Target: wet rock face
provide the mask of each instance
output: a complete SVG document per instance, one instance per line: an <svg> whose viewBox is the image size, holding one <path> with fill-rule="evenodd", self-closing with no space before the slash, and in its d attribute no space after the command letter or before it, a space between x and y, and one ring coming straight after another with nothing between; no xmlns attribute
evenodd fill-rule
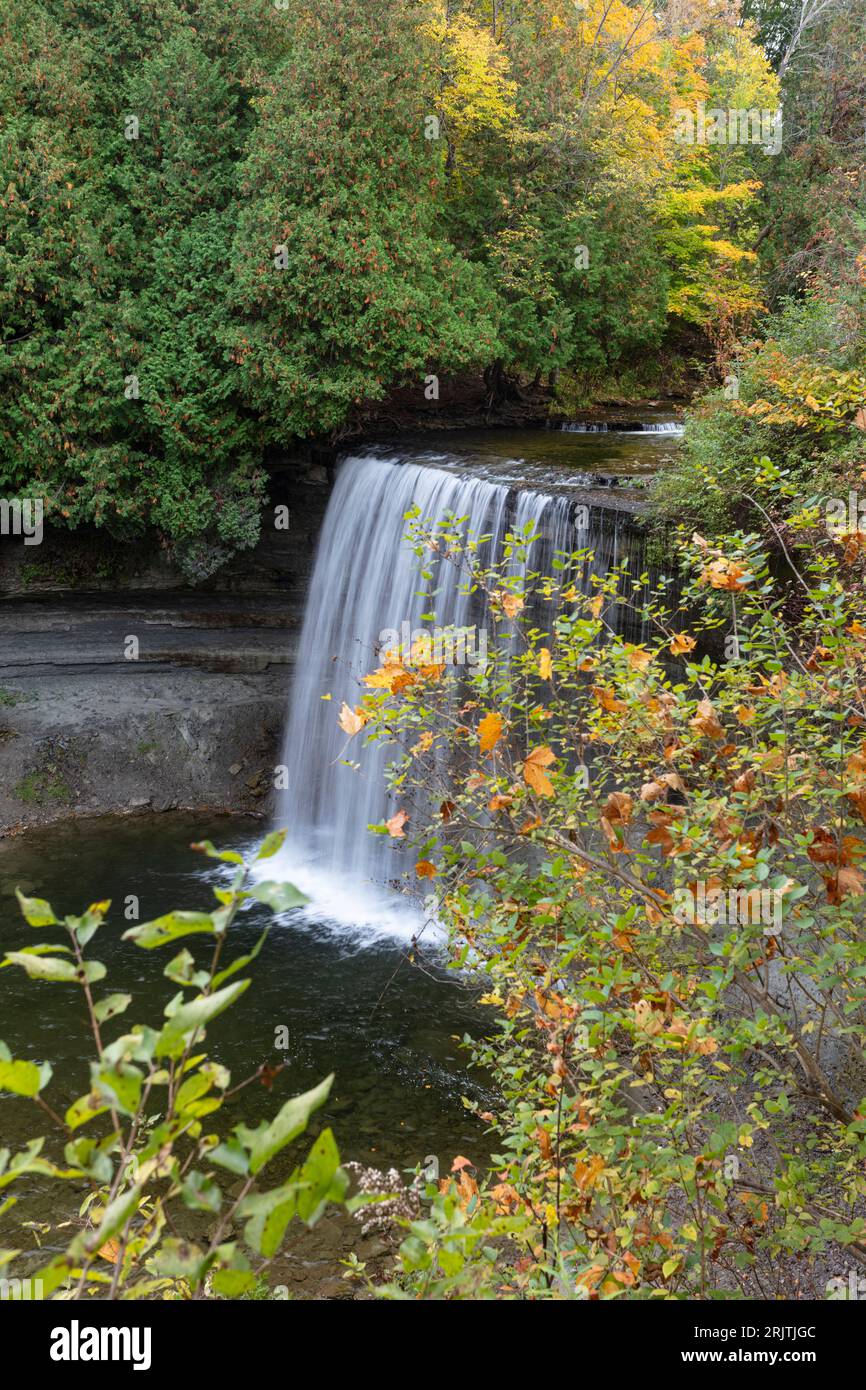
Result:
<svg viewBox="0 0 866 1390"><path fill-rule="evenodd" d="M0 828L43 822L71 814L210 806L240 810L264 806L271 789L300 614L294 605L258 595L252 606L240 598L211 596L205 605L183 597L162 595L121 605L94 598L4 605L0 655Z"/></svg>
<svg viewBox="0 0 866 1390"><path fill-rule="evenodd" d="M103 535L46 531L40 547L4 539L0 548L0 831L72 815L186 807L242 810L265 809L271 792L292 667L316 542L328 501L332 471L324 458L273 461L270 505L257 548L237 557L202 588L185 588L154 540L123 545Z"/></svg>

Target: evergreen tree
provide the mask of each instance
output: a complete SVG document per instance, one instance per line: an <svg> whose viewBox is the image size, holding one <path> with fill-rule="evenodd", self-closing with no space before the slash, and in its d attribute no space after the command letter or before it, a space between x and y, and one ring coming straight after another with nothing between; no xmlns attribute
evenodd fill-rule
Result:
<svg viewBox="0 0 866 1390"><path fill-rule="evenodd" d="M414 7L401 0L386 0L373 8L335 0L293 1L286 15L292 53L274 73L264 76L256 105L258 122L241 176L241 212L234 250L237 310L241 318L235 337L247 391L268 421L270 436L279 439L340 429L352 408L381 397L393 382L415 380L422 400L424 376L490 360L495 342L494 298L481 275L436 230L440 180L434 124L437 102L427 41L417 25Z"/></svg>

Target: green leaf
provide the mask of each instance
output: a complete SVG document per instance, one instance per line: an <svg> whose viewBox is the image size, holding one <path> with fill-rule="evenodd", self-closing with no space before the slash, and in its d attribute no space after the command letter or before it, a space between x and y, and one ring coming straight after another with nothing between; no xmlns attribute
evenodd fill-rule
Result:
<svg viewBox="0 0 866 1390"><path fill-rule="evenodd" d="M154 1030L146 1026L136 1025L130 1033L122 1035L109 1044L103 1051L103 1063L112 1068L127 1062L134 1061L149 1063L155 1054L158 1035Z"/></svg>
<svg viewBox="0 0 866 1390"><path fill-rule="evenodd" d="M91 904L85 913L78 917L67 917L66 924L73 931L78 942L81 947L86 946L97 930L103 923L105 914L110 906L110 899L103 902Z"/></svg>
<svg viewBox="0 0 866 1390"><path fill-rule="evenodd" d="M205 1026L233 1003L250 985L250 980L246 979L227 986L211 995L199 997L181 1006L165 1024L157 1040L156 1056L177 1056L182 1052L185 1034Z"/></svg>
<svg viewBox="0 0 866 1390"><path fill-rule="evenodd" d="M254 1131L238 1126L236 1132L250 1152L250 1171L255 1175L277 1153L306 1129L311 1115L327 1100L335 1077L331 1074L315 1088L286 1102L272 1122Z"/></svg>
<svg viewBox="0 0 866 1390"><path fill-rule="evenodd" d="M115 993L97 1002L94 1007L94 1014L98 1022L102 1023L123 1013L129 1005L132 999L131 994Z"/></svg>
<svg viewBox="0 0 866 1390"><path fill-rule="evenodd" d="M201 990L207 982L208 978L206 971L196 971L195 961L188 948L182 948L180 952L170 961L163 972L166 978L177 984L184 986L197 985Z"/></svg>
<svg viewBox="0 0 866 1390"><path fill-rule="evenodd" d="M60 951L69 954L71 948L57 944L22 948L20 955L44 956L48 955L53 951ZM0 964L0 969L8 968L18 963L15 959L4 959Z"/></svg>
<svg viewBox="0 0 866 1390"><path fill-rule="evenodd" d="M210 1160L229 1171L241 1176L246 1176L249 1172L249 1158L247 1152L237 1138L231 1138L224 1143L219 1144L207 1154Z"/></svg>
<svg viewBox="0 0 866 1390"><path fill-rule="evenodd" d="M451 1277L459 1273L466 1263L466 1258L460 1250L452 1246L444 1246L439 1249L437 1258L442 1271L446 1276Z"/></svg>
<svg viewBox="0 0 866 1390"><path fill-rule="evenodd" d="M25 1149L14 1155L8 1167L0 1177L0 1187L4 1187L21 1175L32 1172L54 1176L63 1176L62 1172L54 1164L39 1156L44 1143L43 1137L28 1141Z"/></svg>
<svg viewBox="0 0 866 1390"><path fill-rule="evenodd" d="M40 1068L33 1063L25 1060L18 1061L0 1061L0 1091L5 1091L22 1096L35 1097L39 1092L41 1084Z"/></svg>
<svg viewBox="0 0 866 1390"><path fill-rule="evenodd" d="M211 915L198 912L177 911L128 929L123 935L123 939L133 941L139 946L145 949L154 949L176 939L193 934L213 934L215 930L214 922Z"/></svg>
<svg viewBox="0 0 866 1390"><path fill-rule="evenodd" d="M278 1188L266 1193L254 1194L246 1198L239 1209L239 1215L248 1219L244 1231L244 1237L248 1245L258 1253L270 1259L278 1250L287 1226L295 1213L299 1184L293 1179Z"/></svg>
<svg viewBox="0 0 866 1390"><path fill-rule="evenodd" d="M24 917L29 925L36 927L58 924L58 920L48 902L38 898L28 898L16 888L16 895Z"/></svg>
<svg viewBox="0 0 866 1390"><path fill-rule="evenodd" d="M222 1193L213 1178L195 1170L189 1173L181 1189L181 1196L186 1206L193 1210L209 1211L215 1214L219 1212L222 1202Z"/></svg>
<svg viewBox="0 0 866 1390"><path fill-rule="evenodd" d="M175 1100L175 1108L179 1113L209 1091L212 1085L211 1079L201 1071L186 1079L180 1087Z"/></svg>
<svg viewBox="0 0 866 1390"><path fill-rule="evenodd" d="M187 1279L195 1286L200 1283L206 1272L207 1261L204 1251L198 1246L181 1239L169 1237L162 1244L158 1252L153 1258L153 1267L156 1272L173 1278Z"/></svg>
<svg viewBox="0 0 866 1390"><path fill-rule="evenodd" d="M86 1123L91 1119L107 1111L109 1107L101 1101L99 1096L92 1092L75 1101L66 1111L65 1120L69 1128L73 1130Z"/></svg>
<svg viewBox="0 0 866 1390"><path fill-rule="evenodd" d="M288 832L285 828L268 834L263 841L255 857L256 861L264 860L271 857L278 852L284 843Z"/></svg>
<svg viewBox="0 0 866 1390"><path fill-rule="evenodd" d="M218 851L210 840L204 840L191 845L192 849L205 854L210 858L240 865L244 863L243 857L236 851L232 850Z"/></svg>
<svg viewBox="0 0 866 1390"><path fill-rule="evenodd" d="M137 1111L143 1082L142 1074L135 1068L125 1066L120 1069L104 1070L97 1070L94 1079L94 1092L108 1101L109 1106L121 1110L124 1114L132 1115Z"/></svg>
<svg viewBox="0 0 866 1390"><path fill-rule="evenodd" d="M268 935L270 928L266 928L261 935L251 951L235 960L225 969L214 976L213 985L216 989L226 980L257 958Z"/></svg>
<svg viewBox="0 0 866 1390"><path fill-rule="evenodd" d="M201 1072L209 1078L212 1084L221 1090L225 1090L230 1085L231 1077L231 1073L226 1067L219 1063L212 1061L206 1061L201 1067Z"/></svg>
<svg viewBox="0 0 866 1390"><path fill-rule="evenodd" d="M211 1282L215 1292L228 1299L236 1299L256 1286L256 1276L252 1271L234 1270L224 1269L212 1273Z"/></svg>
<svg viewBox="0 0 866 1390"><path fill-rule="evenodd" d="M82 1137L65 1144L64 1155L67 1162L82 1169L100 1185L110 1184L113 1173L113 1166L109 1155L103 1151L99 1141L92 1137Z"/></svg>
<svg viewBox="0 0 866 1390"><path fill-rule="evenodd" d="M274 912L281 913L303 905L309 902L309 898L291 884L274 881L263 881L250 890L252 897L270 907Z"/></svg>
<svg viewBox="0 0 866 1390"><path fill-rule="evenodd" d="M56 982L75 982L78 978L78 968L73 962L55 957L46 956L27 950L6 952L5 960L9 963L21 965L30 978ZM55 946L49 949L62 950L67 948Z"/></svg>
<svg viewBox="0 0 866 1390"><path fill-rule="evenodd" d="M297 1196L297 1215L310 1227L316 1224L329 1202L340 1202L344 1196L348 1185L348 1175L339 1168L339 1153L331 1128L325 1128L316 1140L298 1176L303 1185Z"/></svg>
<svg viewBox="0 0 866 1390"><path fill-rule="evenodd" d="M49 1299L54 1292L76 1276L76 1265L65 1255L58 1255L45 1266L39 1270L35 1277L41 1286L43 1299Z"/></svg>

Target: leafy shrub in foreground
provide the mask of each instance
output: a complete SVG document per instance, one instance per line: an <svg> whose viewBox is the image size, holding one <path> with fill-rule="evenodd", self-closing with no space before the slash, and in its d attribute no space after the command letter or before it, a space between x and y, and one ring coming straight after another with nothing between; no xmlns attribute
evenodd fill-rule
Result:
<svg viewBox="0 0 866 1390"><path fill-rule="evenodd" d="M841 1281L866 1257L866 932L866 646L863 532L839 537L802 513L786 521L797 538L784 582L772 577L760 538L744 534L682 544L687 581L681 604L623 563L583 589L587 554L557 556L550 574L527 573L528 536L514 535L495 567L456 519L437 529L411 521L420 563L457 565L466 589L487 601L488 663L459 670L391 651L370 677L351 724L354 738L385 739L398 750L391 775L399 809L381 829L415 851L415 874L434 894L430 907L451 927L455 964L484 972L495 1024L490 1041L472 1049L497 1080L500 1100L483 1117L499 1137L498 1182L457 1204L459 1218L481 1226L498 1215L521 1217L529 1226L516 1255L506 1247L485 1269L489 1287L506 1296L570 1298L821 1297L829 1274ZM418 1297L442 1287L451 1204L409 1234L403 1279ZM776 509L791 508L782 476L766 462L756 483L773 493ZM625 606L645 623L642 642L624 640L616 612ZM788 616L791 587L799 595L796 621Z"/></svg>
<svg viewBox="0 0 866 1390"><path fill-rule="evenodd" d="M67 939L7 952L1 967L22 967L33 980L80 988L95 1043L88 1090L60 1115L50 1105L52 1066L14 1057L0 1042L0 1090L31 1099L64 1135L64 1166L44 1156L44 1137L34 1138L16 1155L0 1148L0 1213L16 1203L15 1184L34 1174L90 1188L80 1210L86 1223L62 1251L31 1276L38 1296L49 1298L233 1298L255 1293L294 1216L313 1227L329 1203L342 1203L348 1183L331 1130L326 1128L286 1180L268 1188L259 1187L269 1163L305 1131L313 1113L326 1102L334 1077L285 1103L271 1120L252 1128L237 1123L226 1138L213 1133L206 1122L221 1111L234 1090L229 1072L203 1051L206 1027L245 993L251 979L239 976L260 952L268 927L250 952L224 963L232 923L245 900L256 899L279 913L306 901L292 885L270 881L247 884L250 867L237 852L203 842L197 849L235 867L229 888L214 888L219 905L212 913L176 911L129 929L124 937L148 951L196 937L206 939L210 960L200 968L185 944L164 969L177 991L157 1026L138 1025L109 1042L104 1037L106 1025L126 1011L132 1001L130 994L101 994L106 967L86 954L86 947L104 924L109 902L93 903L82 915L58 920L47 901L17 895L29 926ZM210 1234L200 1245L177 1234L184 1227L185 1209L211 1219ZM283 842L285 831L266 837L254 860L271 858ZM236 1196L222 1191L220 1173L241 1184ZM0 1268L8 1267L21 1251L2 1250ZM244 1225L242 1239L228 1235L236 1223Z"/></svg>

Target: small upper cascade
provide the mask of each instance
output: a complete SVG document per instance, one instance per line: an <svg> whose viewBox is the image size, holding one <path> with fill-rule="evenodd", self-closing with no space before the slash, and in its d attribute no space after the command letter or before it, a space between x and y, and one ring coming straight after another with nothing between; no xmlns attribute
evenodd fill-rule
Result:
<svg viewBox="0 0 866 1390"><path fill-rule="evenodd" d="M683 423L673 420L666 421L624 422L565 422L560 427L562 432L571 433L661 434L680 437L684 431Z"/></svg>

